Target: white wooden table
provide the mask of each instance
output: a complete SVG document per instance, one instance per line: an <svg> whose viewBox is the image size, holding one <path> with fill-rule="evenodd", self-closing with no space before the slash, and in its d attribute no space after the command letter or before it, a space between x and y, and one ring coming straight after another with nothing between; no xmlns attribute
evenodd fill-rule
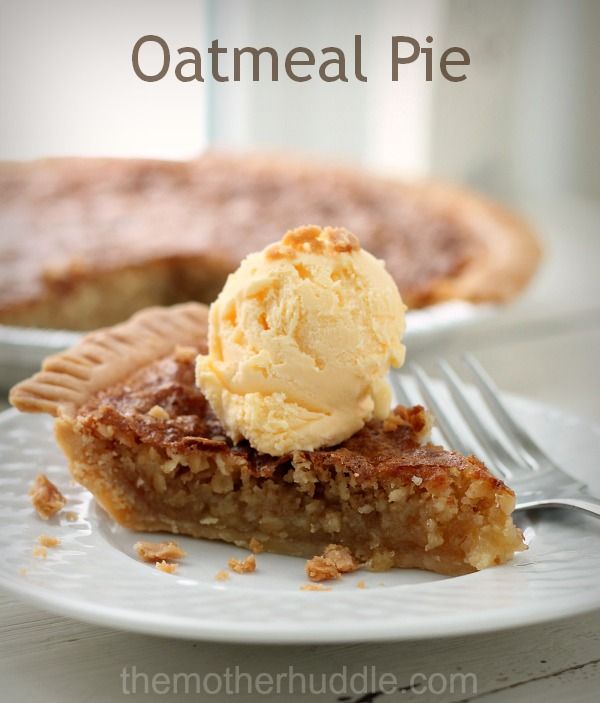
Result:
<svg viewBox="0 0 600 703"><path fill-rule="evenodd" d="M487 703L532 702L557 703L600 700L600 612L507 632L423 642L326 646L248 646L179 641L114 631L47 614L0 592L0 701L79 703L136 699L152 700L223 700L227 695L227 672L239 667L239 700L261 700L269 696L256 691L248 694L247 673L267 689L270 678L289 671L312 676L317 691L323 675L346 672L347 678L368 668L368 676L394 675L397 685L393 694L370 688L363 696L359 678L356 693L345 700L332 677L329 690L315 698L326 701L483 701ZM598 269L600 258L600 207L589 203L567 202L531 205L526 208L542 230L548 247L546 265L526 295L500 318L441 341L433 347L409 350L420 362L428 366L437 354L453 357L465 349L474 350L504 390L517 392L600 422L598 367L600 356L600 287ZM309 700L312 696L298 687L291 693L280 694L279 701ZM196 678L188 676L188 694L183 677L173 678L175 674L198 675L205 684L204 693L195 693ZM134 695L131 674L137 673ZM230 691L235 690L235 682L230 678ZM124 669L131 676L123 681Z"/></svg>

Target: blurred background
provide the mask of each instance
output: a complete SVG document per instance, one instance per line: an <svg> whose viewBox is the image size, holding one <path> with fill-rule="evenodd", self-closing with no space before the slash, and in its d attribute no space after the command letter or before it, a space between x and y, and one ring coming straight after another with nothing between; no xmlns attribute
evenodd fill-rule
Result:
<svg viewBox="0 0 600 703"><path fill-rule="evenodd" d="M190 158L208 146L289 149L316 153L402 175L433 175L460 180L500 197L573 193L600 198L600 141L595 137L600 118L600 95L594 75L600 62L600 4L595 0L433 0L380 0L368 3L357 0L306 0L296 3L273 0L109 0L81 2L74 0L0 0L0 159L19 159L61 154ZM292 82L284 78L278 82L179 83L171 72L159 83L143 83L131 68L131 49L143 34L160 34L172 48L195 46L203 52L216 36L224 47L272 45L283 53L300 44L317 50L328 45L342 46L350 57L355 34L361 34L367 83ZM467 81L451 84L437 75L431 83L425 82L422 61L402 68L399 82L390 81L390 37L394 34L409 34L423 43L426 35L433 35L434 63L446 46L464 46L472 56Z"/></svg>

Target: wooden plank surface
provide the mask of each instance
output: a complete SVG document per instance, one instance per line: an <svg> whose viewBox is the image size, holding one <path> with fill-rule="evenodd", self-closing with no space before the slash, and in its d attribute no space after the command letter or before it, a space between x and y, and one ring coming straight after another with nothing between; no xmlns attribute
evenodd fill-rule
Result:
<svg viewBox="0 0 600 703"><path fill-rule="evenodd" d="M377 678L392 673L402 689L414 683L416 688L371 698L377 701L492 701L597 702L600 685L600 612L549 624L484 635L424 642L314 646L243 646L181 641L127 633L84 624L40 611L5 595L0 595L0 620L3 634L0 646L0 676L4 686L0 700L39 703L50 701L110 701L134 697L131 675L124 690L122 671L137 672L136 695L148 701L191 699L196 689L163 692L161 688L152 693L152 676L194 672L201 677L212 674L205 683L214 690L219 675L224 683L227 669L255 677L264 672L274 675L287 672L290 665L309 682L311 673L318 691L322 678L347 669L348 676L373 667ZM286 691L283 701L310 700L308 689L304 695L296 683L296 690ZM240 700L259 700L265 696L248 694L248 682L240 675ZM343 696L331 678L333 691L318 697L324 701L337 701ZM362 691L356 693L348 692L351 701L361 701ZM221 695L209 695L210 700L225 700L225 689ZM452 675L475 675L464 680ZM148 677L147 695L144 676Z"/></svg>

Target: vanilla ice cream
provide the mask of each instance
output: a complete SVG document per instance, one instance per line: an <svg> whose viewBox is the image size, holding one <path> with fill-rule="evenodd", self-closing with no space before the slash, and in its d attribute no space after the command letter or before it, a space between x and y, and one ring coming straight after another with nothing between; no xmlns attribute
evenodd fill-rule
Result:
<svg viewBox="0 0 600 703"><path fill-rule="evenodd" d="M357 238L343 229L304 227L287 233L280 242L247 257L229 278L216 301L211 306L209 320L209 354L197 358L196 381L231 439L236 442L245 437L256 450L278 456L294 450L310 450L342 442L373 418L384 419L390 411L391 393L386 377L389 366L400 366L404 359L403 334L405 309L396 285L382 262L360 248Z"/></svg>

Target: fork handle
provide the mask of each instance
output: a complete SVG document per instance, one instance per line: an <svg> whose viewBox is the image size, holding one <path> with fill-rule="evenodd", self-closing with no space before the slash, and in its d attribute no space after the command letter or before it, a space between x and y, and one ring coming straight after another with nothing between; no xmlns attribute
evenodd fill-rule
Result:
<svg viewBox="0 0 600 703"><path fill-rule="evenodd" d="M578 498L563 498L535 500L529 502L519 503L516 507L517 510L521 510L542 507L568 507L581 510L596 517L600 518L600 500L590 497L584 499Z"/></svg>

